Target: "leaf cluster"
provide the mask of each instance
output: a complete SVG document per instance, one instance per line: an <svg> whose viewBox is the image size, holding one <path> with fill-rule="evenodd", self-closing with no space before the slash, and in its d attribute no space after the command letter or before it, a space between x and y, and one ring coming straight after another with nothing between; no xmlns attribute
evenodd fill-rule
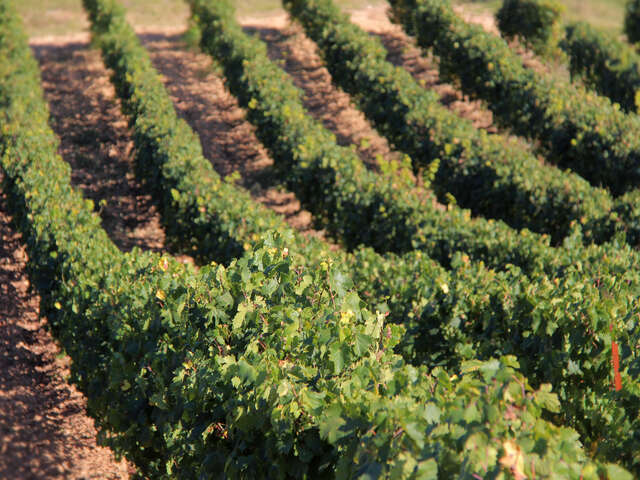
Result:
<svg viewBox="0 0 640 480"><path fill-rule="evenodd" d="M352 274L358 288L373 303L385 297L393 319L404 323L410 331L401 348L406 357L417 362L457 362L476 351L482 356L499 347L510 353L519 352L531 356L530 346L540 334L541 345L556 350L560 356L591 367L593 351L600 357L589 376L589 389L580 388L566 378L566 370L549 368L548 349L537 353L536 361L527 364L527 372L538 379L553 378L560 389L568 388L566 398L574 406L567 409L567 421L584 425L581 431L587 439L593 438L591 409L599 410L601 405L592 401L598 396L586 393L587 389L608 393L609 381L602 378L607 371L606 340L597 340L591 353L581 359L583 340L579 339L567 350L566 339L572 337L577 318L589 319L598 339L609 338L608 324L599 321L596 312L575 313L581 295L589 299L583 305L600 305L601 294L591 288L593 275L609 271L612 283L626 267L613 267L620 262L627 265L635 260L627 248L624 253L615 247L582 249L576 248L575 241L565 249L536 248L537 260L556 273L549 278L539 274L531 283L516 269L496 279L480 265L460 275L460 283L427 258L412 261L410 254L399 260L395 269L393 261L381 263L373 253L360 252ZM267 60L264 46L243 34L234 19L230 7L221 2L201 2L192 6L202 32L203 48L213 54L221 63L232 91L249 109L249 117L258 126L258 133L282 158L295 147L295 139L306 138L301 135L285 135L290 124L305 125L304 111L299 106L298 93L283 74ZM535 252L524 247L530 234L511 236L506 241L494 232L474 239L486 247L495 242L502 245L511 240L527 253ZM439 238L443 243L457 241L456 233L450 230L428 233L433 247L420 246L429 254L437 251ZM635 287L619 282L620 290L615 292L615 303L625 309ZM486 330L487 336L469 334L469 338L478 338L478 343L457 336L457 330L464 324ZM489 322L503 318L505 324L495 329L483 325L483 317ZM516 317L525 330L515 335L511 325ZM295 116L295 122L286 122L290 111L303 112ZM310 199L319 205L326 199L321 195ZM605 400L609 408L617 409L614 400ZM596 429L604 435L607 428L600 424ZM434 256L440 260L456 250L448 250L447 254ZM295 170L296 165L287 162L287 171ZM534 333L528 327L538 317ZM459 290L459 296L452 294L449 285ZM601 256L606 250L610 256L605 262ZM511 290L517 299L511 308ZM581 265L576 271L571 265L576 261ZM487 255L493 262L497 261L495 256ZM630 279L630 284L636 285L638 281ZM473 313L477 304L479 315ZM529 273L540 271L533 267ZM338 195L330 191L325 195Z"/></svg>
<svg viewBox="0 0 640 480"><path fill-rule="evenodd" d="M594 187L577 175L561 171L553 166L541 164L537 157L499 135L489 135L445 108L435 92L426 90L406 71L385 60L387 53L381 42L350 22L330 0L291 0L283 3L291 15L302 24L308 36L316 42L336 85L348 92L375 127L395 146L410 156L416 170L425 169L435 160L439 162L439 168L431 184L441 201L452 193L459 205L471 209L474 214L500 219L515 228L525 228L550 234L556 243L569 233L572 222L579 221L597 223L608 216L613 202L608 192Z"/></svg>
<svg viewBox="0 0 640 480"><path fill-rule="evenodd" d="M468 24L454 13L449 0L390 0L394 13L393 18L401 22L409 32L415 33L419 45L434 52L439 58L439 68L444 77L455 80L466 94L486 101L496 120L520 135L540 141L549 161L578 173L593 184L607 187L613 195L620 195L635 187L640 179L640 118L627 115L605 98L578 86L566 83L524 67L520 58L512 51L504 40L487 32L481 26Z"/></svg>
<svg viewBox="0 0 640 480"><path fill-rule="evenodd" d="M1 161L10 202L29 248L31 273L42 291L44 307L65 350L73 357L73 377L90 399L88 407L102 429L103 441L134 461L144 475L160 478L226 477L301 478L383 476L389 478L435 478L438 472L470 475L477 472L506 473L521 467L549 472L561 460L568 476L591 478L613 467L587 461L571 430L556 427L541 418L543 409L556 409L555 398L546 387L533 391L517 371L513 359L466 365L458 377L439 369L430 372L405 365L391 350L402 334L398 328L385 326L382 316L368 312L338 269L302 273L274 237L226 267L204 267L199 273L167 257L137 251L124 255L110 242L91 207L70 186L69 168L56 153L57 141L47 124L48 114L39 84L38 69L14 12L0 7L0 34L2 108ZM507 414L515 409L528 424L524 427ZM518 452L515 462L508 454Z"/></svg>
<svg viewBox="0 0 640 480"><path fill-rule="evenodd" d="M618 467L589 462L576 439L576 433L543 420L543 410L557 411L557 400L546 385L532 389L511 357L481 362L462 363L456 374L407 366L392 350L403 337L401 329L385 325L381 316L370 312L355 293L349 277L329 262L324 268L305 269L284 252L284 243L276 238L256 240L254 248L228 266L205 267L199 273L168 258L135 250L130 255L119 252L103 231L91 205L70 187L69 168L56 153L57 141L47 124L48 114L39 83L38 70L14 11L0 5L0 125L0 158L10 203L29 250L31 274L43 295L43 307L66 351L72 356L74 378L88 395L90 412L98 418L106 442L133 459L145 474L160 478L224 477L357 477L424 478L483 475L525 475L597 478L625 475ZM635 404L631 384L622 392L630 407ZM606 260L600 267L620 268L617 259ZM451 293L450 283L438 283L439 293ZM631 422L628 409L617 421ZM417 272L423 265L418 254ZM603 284L611 293L614 285Z"/></svg>
<svg viewBox="0 0 640 480"><path fill-rule="evenodd" d="M501 7L496 14L498 27L503 37L509 39L518 37L530 48L539 55L547 57L557 55L559 42L562 36L561 16L564 10L564 6L554 0L504 0Z"/></svg>
<svg viewBox="0 0 640 480"><path fill-rule="evenodd" d="M627 0L625 8L624 25L624 31L630 43L634 44L640 41L640 1L636 0Z"/></svg>
<svg viewBox="0 0 640 480"><path fill-rule="evenodd" d="M638 108L640 81L640 57L632 47L625 43L620 41L613 35L595 28L585 22L579 22L568 26L561 46L569 58L572 78L578 78L601 94L606 96L621 106L627 112L636 112Z"/></svg>

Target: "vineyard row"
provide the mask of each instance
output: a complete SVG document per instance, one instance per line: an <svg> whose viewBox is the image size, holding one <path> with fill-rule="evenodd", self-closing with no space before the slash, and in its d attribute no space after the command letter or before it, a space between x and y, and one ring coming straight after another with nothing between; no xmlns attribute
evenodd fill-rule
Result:
<svg viewBox="0 0 640 480"><path fill-rule="evenodd" d="M486 101L496 120L519 135L538 140L548 153L548 159L565 168L570 168L594 184L608 187L614 195L620 195L636 187L640 179L640 117L626 114L612 104L610 100L573 85L543 75L524 67L521 59L512 51L504 40L483 30L480 26L468 24L455 14L448 0L390 0L394 18L404 26L406 31L415 36L419 45L434 52L439 58L439 68L444 77L455 79L463 91L473 97Z"/></svg>
<svg viewBox="0 0 640 480"><path fill-rule="evenodd" d="M538 232L550 234L554 243L561 241L576 223L581 224L586 240L601 242L610 238L617 231L625 231L632 243L638 237L634 229L637 224L633 209L625 209L604 190L593 187L578 175L545 164L521 146L500 135L490 135L442 106L437 93L423 88L408 72L386 61L387 51L379 41L349 21L345 15L328 1L284 1L288 10L303 26L307 35L316 42L335 83L350 94L367 117L390 142L411 157L416 169L429 169L431 162L436 162L432 185L442 200L452 193L458 204L471 209L474 214L501 219L516 228L528 228Z"/></svg>
<svg viewBox="0 0 640 480"><path fill-rule="evenodd" d="M561 388L562 408L586 401L587 417L601 423L588 426L607 437L599 456L631 465L637 392L631 379L621 393L608 392L609 310L629 314L620 324L625 345L632 345L635 320L629 305L637 281L631 274L620 282L620 269L633 258L627 247L550 248L531 234L521 236L505 227L514 244L524 249L527 237L539 243L527 278L516 269L496 274L445 247L448 272L419 252L381 257L367 249L352 254L329 253L326 245L297 236L280 219L252 202L248 195L217 176L203 157L197 137L182 123L122 11L112 1L86 0L96 41L112 69L126 113L131 116L137 152L136 172L147 180L159 200L166 229L174 247L196 252L201 263L216 259L231 266L205 267L197 274L165 257L137 252L119 254L84 201L70 188L68 168L57 155L37 72L12 11L2 12L3 27L10 34L2 45L11 68L3 69L2 88L10 101L3 113L2 164L7 186L33 261L33 275L44 292L45 309L74 362L75 375L89 396L90 407L109 431L111 445L128 454L145 473L184 476L224 471L238 477L260 470L266 476L332 475L335 467L344 476L387 474L391 478L512 470L505 452L517 448L532 464L521 467L539 475L556 470L561 458L565 476L624 475L618 467L589 464L575 441L575 432L540 420L542 409L558 410L555 398L543 384L536 393L512 370L517 365L509 356L497 361L464 363L476 350L488 358L500 351L523 354L524 361L537 341L560 357L523 366L538 379L554 378ZM220 58L241 103L247 100L249 119L290 85L275 73L262 47L244 35L225 2L191 2L202 29L203 47L228 53ZM283 129L277 123L258 124L259 136L277 160L290 155L288 185L322 207L333 233L347 245L356 243L347 223L353 203L367 207L358 190L343 188L341 172L330 162L304 165L305 142L268 144L265 139ZM396 342L407 342L401 328L384 327L381 316L369 313L352 289L365 298L369 282L397 308L395 320L425 331L421 318L406 322L397 314L415 301L427 317L435 299L458 324L442 325L442 317L432 314L429 334L444 344L433 347L433 355L454 357L459 378L441 371L410 367L391 353ZM593 348L584 350L584 327L556 316L564 310L576 314L578 293L592 299L583 312L594 327ZM384 182L352 160L365 191L386 194ZM560 371L568 358L587 372L585 388ZM411 217L401 202L390 204L389 224ZM515 407L532 422L515 429L505 412ZM458 218L462 225L484 225L464 213L436 212L446 218ZM253 94L271 91L254 102L231 79L242 79ZM487 327L497 319L489 307L503 308L502 326ZM317 254L318 261L300 265L299 253ZM381 269L405 272L396 284L393 275L379 275ZM333 139L318 131L329 152L335 151ZM543 281L540 267L563 277ZM312 187L313 175L324 173L329 180ZM63 196L58 208L51 208L50 193ZM569 304L553 309L559 290ZM314 132L302 115L289 117ZM346 275L331 264L355 267ZM591 415L604 408L613 419ZM545 438L547 446L542 452L534 438ZM493 288L483 284L482 278L496 278ZM401 201L407 186L395 184ZM631 442L620 459L620 442ZM585 266L569 267L578 255ZM412 274L419 292L405 282ZM555 363L561 368L551 374L543 372ZM475 297L486 306L474 311ZM634 374L633 364L628 364L626 379ZM565 353L567 339L577 347Z"/></svg>
<svg viewBox="0 0 640 480"><path fill-rule="evenodd" d="M382 259L371 252L362 251L347 260L359 291L376 302L383 302L385 292L389 297L392 319L409 327L410 334L405 337L403 352L412 361L438 358L456 366L460 361L473 356L474 350L488 356L496 352L493 343L498 339L505 339L505 351L521 351L522 347L508 341L505 332L514 333L510 326L517 311L522 318L524 326L537 314L534 305L543 306L561 295L569 305L556 301L551 315L543 314L546 322L557 322L558 313L575 308L575 282L561 285L558 290L543 287L553 285L548 282L539 287L531 285L520 275L507 274L495 276L476 264L466 268L464 262L456 269L454 277L449 277L433 262L419 255L406 256L401 262L397 259ZM152 103L152 97L146 94L149 85L160 82L146 59L137 66L134 60L145 57L132 30L119 24L111 26L105 23L104 32L98 32L97 43L102 46L108 63L115 69L115 78L118 91L132 93L131 98L150 104L166 104L166 116L176 118L168 100ZM495 321L502 319L504 330L485 328L486 336L481 342L470 340L468 335L461 335L457 325L463 317L479 322L484 321L488 315ZM286 81L262 52L258 59L261 65L272 65L265 78L274 78L278 86L286 85ZM143 109L131 107L127 110L137 112L131 119L138 124L155 124ZM519 287L522 291L515 306L502 305L501 299ZM229 54L230 65L252 66L254 58L246 57L236 58ZM546 323L539 323L542 343L550 348L545 330ZM279 131L270 123L270 129L258 128L258 135ZM236 27L239 41L253 42ZM416 316L415 304L420 306L417 312L418 318L409 323L404 315ZM267 105L284 105L283 110L291 105L267 99ZM606 356L601 357L606 360L598 364L605 376L607 368ZM143 76L136 74L136 68L143 68L149 72ZM233 51L233 44L223 43L225 52ZM277 88L269 88L263 85L265 92L278 92ZM272 119L279 116L272 112L264 117ZM608 325L600 325L599 331L607 332ZM590 295L596 302L598 297L594 290ZM448 341L434 342L440 335ZM139 78L146 78L144 84L135 82ZM104 23L96 19L93 24L100 26ZM565 372L557 372L553 379L560 377ZM310 197L311 201L320 202L321 198ZM444 322L445 318L452 318L453 324ZM227 189L226 197L233 196L232 191ZM221 24L217 17L210 24ZM420 287L407 289L406 285L416 285ZM568 321L564 328L574 328ZM140 142L138 148L143 149L145 144ZM123 43L124 36L132 40ZM606 389L608 384L604 382L600 385ZM285 138L297 137L289 133ZM258 110L258 101L252 108ZM179 192L179 197L185 196L185 192ZM536 372L532 365L527 369ZM290 164L285 171L292 171ZM124 97L125 104L131 101ZM437 285L446 285L446 290ZM221 39L229 36L217 35ZM213 215L209 221L216 221Z"/></svg>
<svg viewBox="0 0 640 480"><path fill-rule="evenodd" d="M355 294L345 291L332 268L306 271L304 277L275 237L228 266L204 267L197 273L167 257L135 251L122 255L108 239L91 207L70 187L69 168L56 154L57 141L47 124L48 114L39 84L38 71L14 12L3 5L0 11L2 66L2 167L7 175L5 186L30 252L30 272L43 294L43 306L59 339L73 360L73 376L88 396L88 408L104 430L107 443L133 460L144 475L180 478L215 476L282 478L289 476L338 477L383 474L392 478L428 477L449 472L508 471L511 466L497 456L517 445L534 445L539 434L549 438L549 451L531 453L531 467L543 472L563 460L567 476L614 476L621 469L587 462L570 429L560 429L540 418L542 408L556 409L555 398L546 387L534 393L518 373L513 359L467 364L458 376L405 365L392 351L400 330L384 326L382 316L367 312ZM514 434L506 411L513 407L527 413L531 425ZM88 9L111 16L110 4L87 1ZM501 446L489 461L484 453L490 440ZM461 443L457 431L468 432L469 440Z"/></svg>

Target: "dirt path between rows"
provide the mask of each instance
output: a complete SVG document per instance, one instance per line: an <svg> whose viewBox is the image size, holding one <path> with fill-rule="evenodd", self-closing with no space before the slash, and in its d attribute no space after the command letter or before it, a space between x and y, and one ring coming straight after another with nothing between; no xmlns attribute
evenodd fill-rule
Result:
<svg viewBox="0 0 640 480"><path fill-rule="evenodd" d="M289 75L293 82L303 93L303 104L309 113L336 136L337 143L343 146L352 146L365 163L374 168L378 163L378 158L389 160L398 159L401 155L390 147L386 139L378 134L361 111L356 108L349 95L333 85L330 75L317 51L315 44L305 36L301 27L296 24L278 28L255 22L246 26L246 32L258 35L268 46L268 54L270 59L282 67Z"/></svg>
<svg viewBox="0 0 640 480"><path fill-rule="evenodd" d="M286 15L266 20L249 19L244 22L247 31L256 34L268 44L268 52L271 59L279 64L292 77L293 83L304 91L304 104L309 112L335 134L338 142L343 145L353 145L360 156L370 165L375 165L378 155L386 159L398 158L399 153L391 148L385 138L379 135L353 103L348 95L332 84L331 76L325 67L314 43L307 38L299 25L290 23ZM377 6L351 13L351 20L375 37L379 38L389 51L388 61L405 69L426 89L434 90L440 96L442 104L460 116L472 122L476 128L485 129L492 133L497 132L491 111L480 101L471 100L452 85L442 80L438 72L437 62L431 57L425 55L403 31L401 27L390 22L384 6ZM491 17L477 14L468 18L491 30Z"/></svg>
<svg viewBox="0 0 640 480"><path fill-rule="evenodd" d="M84 196L93 200L100 212L104 228L116 245L125 252L136 246L146 250L164 251L165 238L160 216L151 196L135 177L133 167L133 143L126 119L121 113L120 104L98 52L89 48L86 42L61 43L51 42L45 44L33 43L32 47L35 55L40 63L43 89L51 111L51 126L61 140L59 152L72 168L72 184L81 190Z"/></svg>

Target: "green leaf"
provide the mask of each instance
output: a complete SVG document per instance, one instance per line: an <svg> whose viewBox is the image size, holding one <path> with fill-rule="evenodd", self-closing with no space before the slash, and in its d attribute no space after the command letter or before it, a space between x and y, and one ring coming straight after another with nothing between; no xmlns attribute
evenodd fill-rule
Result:
<svg viewBox="0 0 640 480"><path fill-rule="evenodd" d="M535 402L541 407L546 409L551 412L556 413L560 412L561 405L556 394L551 392L552 386L549 384L543 384L538 391L535 396Z"/></svg>
<svg viewBox="0 0 640 480"><path fill-rule="evenodd" d="M253 382L257 377L257 370L251 365L242 357L237 364L239 377L243 380Z"/></svg>
<svg viewBox="0 0 640 480"><path fill-rule="evenodd" d="M358 317L358 313L360 310L360 298L355 292L351 291L351 292L347 293L344 299L343 304L343 309L353 311Z"/></svg>
<svg viewBox="0 0 640 480"><path fill-rule="evenodd" d="M319 428L320 434L323 439L326 439L331 445L350 433L345 431L342 428L346 425L346 421L341 417L342 411L339 406L335 405L328 409L326 414L320 423Z"/></svg>
<svg viewBox="0 0 640 480"><path fill-rule="evenodd" d="M612 480L633 480L633 475L621 467L617 465L613 464L608 464L605 466L608 478Z"/></svg>
<svg viewBox="0 0 640 480"><path fill-rule="evenodd" d="M233 319L232 326L232 330L235 332L241 329L243 325L247 312L253 310L250 306L245 303L241 303L238 307L238 310L236 314Z"/></svg>
<svg viewBox="0 0 640 480"><path fill-rule="evenodd" d="M365 353L369 348L373 342L373 339L367 335L363 334L359 332L356 332L355 339L355 348L354 348L356 355L361 355Z"/></svg>
<svg viewBox="0 0 640 480"><path fill-rule="evenodd" d="M567 367L567 373L570 375L578 375L582 376L583 372L580 367L579 363L576 362L571 359L569 359Z"/></svg>
<svg viewBox="0 0 640 480"><path fill-rule="evenodd" d="M441 412L437 405L433 403L427 403L424 409L423 416L427 422L431 424L435 424L439 422L440 418Z"/></svg>
<svg viewBox="0 0 640 480"><path fill-rule="evenodd" d="M296 286L295 291L296 295L302 295L303 293L309 285L311 285L313 278L309 275L304 275L299 285Z"/></svg>
<svg viewBox="0 0 640 480"><path fill-rule="evenodd" d="M467 407L464 412L464 419L466 423L473 423L479 421L481 417L475 402L471 402Z"/></svg>
<svg viewBox="0 0 640 480"><path fill-rule="evenodd" d="M414 422L410 422L405 425L405 430L407 434L416 444L419 449L422 449L424 445L425 433L420 427L420 425Z"/></svg>
<svg viewBox="0 0 640 480"><path fill-rule="evenodd" d="M339 297L343 297L347 292L348 288L350 288L352 283L350 278L341 271L336 269L330 271L329 283L331 287L334 291Z"/></svg>
<svg viewBox="0 0 640 480"><path fill-rule="evenodd" d="M334 368L334 373L339 374L342 370L344 366L344 356L341 344L336 342L330 346L329 353L330 360L333 362Z"/></svg>
<svg viewBox="0 0 640 480"><path fill-rule="evenodd" d="M310 411L315 411L323 407L325 403L326 392L314 392L306 389L301 392L300 396L302 403L305 408Z"/></svg>
<svg viewBox="0 0 640 480"><path fill-rule="evenodd" d="M427 460L419 462L418 466L416 478L418 480L436 480L438 477L438 467L437 463L435 459L432 458Z"/></svg>
<svg viewBox="0 0 640 480"><path fill-rule="evenodd" d="M263 286L262 291L263 292L265 296L270 297L277 289L279 285L278 281L273 278L270 280Z"/></svg>
<svg viewBox="0 0 640 480"><path fill-rule="evenodd" d="M234 304L234 300L232 296L229 292L230 291L225 291L223 294L218 297L218 300L222 307L228 308L229 307Z"/></svg>
<svg viewBox="0 0 640 480"><path fill-rule="evenodd" d="M279 385L277 389L277 393L279 397L282 397L288 394L290 390L290 385L287 381L282 381Z"/></svg>

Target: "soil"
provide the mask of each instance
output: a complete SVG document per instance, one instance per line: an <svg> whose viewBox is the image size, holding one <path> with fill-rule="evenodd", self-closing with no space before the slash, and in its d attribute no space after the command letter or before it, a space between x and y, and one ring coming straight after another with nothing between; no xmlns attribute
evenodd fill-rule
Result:
<svg viewBox="0 0 640 480"><path fill-rule="evenodd" d="M97 445L93 421L85 414L85 398L67 381L69 361L46 330L46 319L39 318L38 297L30 288L26 270L27 256L18 233L12 228L6 204L0 195L0 478L50 479L123 479L134 472L125 461L116 461L110 451ZM164 252L164 234L158 211L144 185L136 181L133 172L133 147L130 131L98 53L90 49L86 33L67 36L32 39L32 47L41 67L45 95L51 109L51 126L61 138L59 153L72 167L72 183L93 201L109 236L125 252L135 247ZM141 38L163 78L178 112L201 137L204 154L222 176L238 171L241 184L258 200L282 215L291 225L308 234L323 237L325 232L314 230L310 214L275 179L272 160L256 138L254 128L244 119L244 112L226 89L208 56L187 49L178 30L156 32L141 32ZM311 42L281 14L266 19L245 19L246 28L269 42L269 54L285 68L304 93L304 101L311 114L335 134L339 144L352 145L370 167L376 168L379 158L391 159L399 157L350 102L349 97L333 85ZM439 78L432 59L421 57L405 35L388 21L383 8L373 8L354 13L353 19L381 39L391 49L390 58L440 94L444 105L483 128L494 130L490 112L477 102L471 102Z"/></svg>
<svg viewBox="0 0 640 480"><path fill-rule="evenodd" d="M553 75L555 79L559 77L564 79L568 82L570 79L568 69L559 59L542 59L516 39L508 42L512 50L520 56L524 66L539 73L547 75ZM501 36L495 17L492 13L484 11L478 11L465 5L459 5L453 8L466 22L477 24L481 26L488 32L498 36Z"/></svg>
<svg viewBox="0 0 640 480"><path fill-rule="evenodd" d="M405 34L401 27L390 22L383 7L377 7L356 12L352 15L352 20L360 25L380 40L388 51L387 61L406 70L426 89L433 90L439 95L441 104L459 116L472 123L475 128L484 130L491 134L499 134L516 143L519 147L530 151L534 150L534 145L522 137L513 135L510 130L494 123L493 114L483 101L472 99L453 84L448 82L439 75L437 58L422 51L410 37ZM456 7L455 10L467 21L479 24L490 33L499 34L493 16L487 13L471 13ZM543 71L545 67L534 54L517 45L516 51L522 56L525 66Z"/></svg>
<svg viewBox="0 0 640 480"><path fill-rule="evenodd" d="M472 101L451 84L441 78L439 74L437 61L431 56L425 55L423 51L415 45L414 41L403 32L402 27L391 23L386 13L386 8L381 6L355 12L352 15L352 20L367 30L374 36L379 38L388 51L387 60L396 65L405 69L426 89L435 91L439 96L442 104L460 116L472 122L475 127L485 129L492 133L498 131L493 124L493 116L490 110L484 107L482 101ZM493 19L490 15L476 15L471 18L489 29Z"/></svg>
<svg viewBox="0 0 640 480"><path fill-rule="evenodd" d="M89 48L87 42L60 43L56 42L41 43L32 42L33 52L40 63L43 89L51 111L51 125L54 131L61 139L59 152L72 169L72 184L81 190L85 197L92 199L102 218L103 225L113 241L125 252L136 246L147 250L160 251L164 249L164 235L159 214L150 196L136 179L133 173L133 144L127 122L120 110L120 104L98 51Z"/></svg>

